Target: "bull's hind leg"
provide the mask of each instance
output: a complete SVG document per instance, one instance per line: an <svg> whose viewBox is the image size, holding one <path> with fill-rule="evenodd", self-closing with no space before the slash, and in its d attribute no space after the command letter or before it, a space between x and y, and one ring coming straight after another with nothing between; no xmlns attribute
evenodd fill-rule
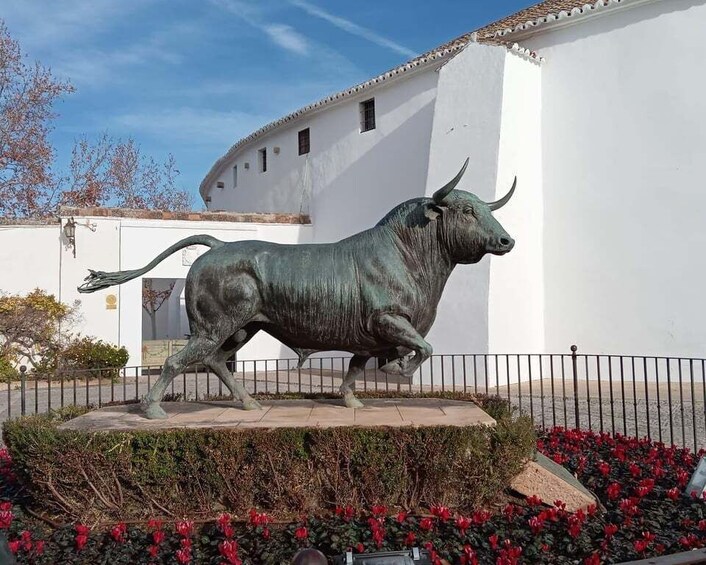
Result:
<svg viewBox="0 0 706 565"><path fill-rule="evenodd" d="M397 347L405 347L414 351L415 355L410 359L406 357L394 359L383 366L381 370L389 374L397 374L411 376L422 363L432 355L432 348L417 331L405 317L387 313L375 317L373 330L377 336Z"/></svg>
<svg viewBox="0 0 706 565"><path fill-rule="evenodd" d="M175 377L190 365L201 361L218 346L212 340L197 336L192 336L184 348L166 359L160 376L148 393L144 401L144 413L147 419L164 419L168 417L166 413L159 404L167 387Z"/></svg>
<svg viewBox="0 0 706 565"><path fill-rule="evenodd" d="M348 370L339 389L344 398L345 405L350 408L360 408L364 406L355 396L351 385L353 385L357 377L362 374L366 363L371 358L368 356L355 355L350 359Z"/></svg>
<svg viewBox="0 0 706 565"><path fill-rule="evenodd" d="M205 363L209 366L230 391L234 398L243 402L243 406L245 410L253 410L262 408L260 405L235 378L228 368L226 362L230 357L249 341L256 331L241 330L233 336L241 339L235 342L235 347L228 347L227 344L232 342L227 342L218 350L205 359ZM244 332L243 336L239 335Z"/></svg>

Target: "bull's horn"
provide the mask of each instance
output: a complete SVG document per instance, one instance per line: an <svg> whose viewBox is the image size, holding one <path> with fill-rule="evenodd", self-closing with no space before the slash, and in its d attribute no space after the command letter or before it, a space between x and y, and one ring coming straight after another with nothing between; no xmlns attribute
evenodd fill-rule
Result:
<svg viewBox="0 0 706 565"><path fill-rule="evenodd" d="M432 198L435 203L440 205L446 197L455 187L458 184L466 169L469 161L468 157L458 174L448 183L440 189L434 193Z"/></svg>
<svg viewBox="0 0 706 565"><path fill-rule="evenodd" d="M515 177L511 188L509 192L502 198L494 202L488 204L491 211L499 209L503 206L509 201L513 194L516 188L517 178Z"/></svg>

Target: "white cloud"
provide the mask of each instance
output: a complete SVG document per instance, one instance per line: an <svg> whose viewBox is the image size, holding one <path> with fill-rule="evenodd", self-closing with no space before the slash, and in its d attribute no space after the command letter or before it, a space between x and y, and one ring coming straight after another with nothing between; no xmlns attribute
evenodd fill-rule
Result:
<svg viewBox="0 0 706 565"><path fill-rule="evenodd" d="M309 44L306 38L300 34L289 25L281 24L268 24L261 27L273 42L291 52L301 55L308 55L309 51Z"/></svg>
<svg viewBox="0 0 706 565"><path fill-rule="evenodd" d="M310 50L309 42L307 38L288 25L275 22L267 22L261 9L256 5L238 0L211 0L212 4L231 13L253 27L263 32L272 42L290 52L298 55L305 56L309 54Z"/></svg>
<svg viewBox="0 0 706 565"><path fill-rule="evenodd" d="M415 57L417 53L367 28L361 26L347 19L337 16L303 0L290 0L291 4L303 10L310 15L317 17L326 21L338 28L356 36L360 37L380 46L387 48L395 52L411 58Z"/></svg>

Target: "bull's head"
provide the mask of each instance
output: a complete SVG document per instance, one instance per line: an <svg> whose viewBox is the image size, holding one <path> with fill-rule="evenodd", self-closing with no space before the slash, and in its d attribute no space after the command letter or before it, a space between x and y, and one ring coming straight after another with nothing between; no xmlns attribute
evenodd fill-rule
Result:
<svg viewBox="0 0 706 565"><path fill-rule="evenodd" d="M454 190L464 173L468 164L468 158L456 177L435 193L427 206L426 214L429 219L440 222L439 227L443 239L446 243L452 259L457 263L476 263L487 253L502 255L510 251L514 245L514 241L491 213L505 205L513 195L516 185L516 177L509 192L497 202L486 203L473 194L462 190Z"/></svg>

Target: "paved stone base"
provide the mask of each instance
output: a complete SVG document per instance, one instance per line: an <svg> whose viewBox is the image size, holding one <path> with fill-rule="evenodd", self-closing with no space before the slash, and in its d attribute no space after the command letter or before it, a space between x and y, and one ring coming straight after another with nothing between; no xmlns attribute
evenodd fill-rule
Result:
<svg viewBox="0 0 706 565"><path fill-rule="evenodd" d="M441 399L421 398L417 399L364 399L365 407L358 409L345 408L342 400L284 400L262 401L263 410L244 411L239 403L225 401L191 402L165 402L161 405L170 417L163 420L149 420L143 417L140 404L105 407L91 412L62 424L59 429L94 431L150 429L234 427L243 428L370 426L416 426L445 425L449 426L494 425L496 421L474 403Z"/></svg>

